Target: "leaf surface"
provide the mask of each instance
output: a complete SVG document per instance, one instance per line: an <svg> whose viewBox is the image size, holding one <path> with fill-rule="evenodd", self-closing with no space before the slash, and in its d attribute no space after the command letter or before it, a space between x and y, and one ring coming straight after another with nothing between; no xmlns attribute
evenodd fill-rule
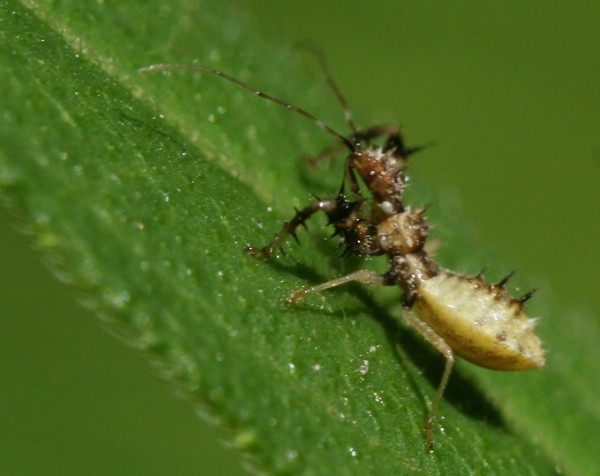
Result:
<svg viewBox="0 0 600 476"><path fill-rule="evenodd" d="M39 246L54 259L58 276L84 290L89 304L122 335L156 362L164 375L178 384L201 411L235 432L234 442L253 459L255 465L274 473L337 474L341 468L351 474L551 474L562 464L574 471L589 469L594 455L580 441L598 429L597 383L598 363L580 364L586 371L573 376L572 365L551 357L545 372L503 375L461 365L452 377L436 432L437 450L427 455L421 428L442 372L443 359L399 323L399 296L351 286L311 298L287 310L281 301L300 287L347 272L359 262L340 260L319 219L300 249L290 244L287 257L264 263L243 254L245 244L265 244L293 209L310 201L310 193L325 195L337 190L341 176L337 168L308 171L298 157L328 145L323 132L284 110L210 76L179 72L139 76L137 68L159 61L193 61L223 69L268 91L302 98L302 105L319 116L332 105L318 99L327 93L286 50L261 41L229 3L179 1L150 9L147 2L129 2L108 8L101 3L7 2L2 6L0 180L5 200L24 217ZM598 341L599 333L592 320L585 328L573 330L573 335L543 335L550 348L560 339ZM580 410L565 416L571 435L566 443L554 417L566 405ZM448 251L447 262L459 261L459 251ZM449 219L441 211L435 222L441 227ZM457 249L470 239L459 234Z"/></svg>

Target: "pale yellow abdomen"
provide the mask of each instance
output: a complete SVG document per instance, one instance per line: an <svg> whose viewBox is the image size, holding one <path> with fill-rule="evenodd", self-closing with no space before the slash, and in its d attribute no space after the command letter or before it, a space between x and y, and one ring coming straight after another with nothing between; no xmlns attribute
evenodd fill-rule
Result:
<svg viewBox="0 0 600 476"><path fill-rule="evenodd" d="M498 370L517 370L543 367L545 363L544 352L539 338L533 331L535 320L527 317L523 311L521 303L509 297L503 288L491 286L476 278L469 278L442 270L435 277L421 281L418 287L417 297L413 308L420 318L428 324L452 349L456 354L480 366Z"/></svg>

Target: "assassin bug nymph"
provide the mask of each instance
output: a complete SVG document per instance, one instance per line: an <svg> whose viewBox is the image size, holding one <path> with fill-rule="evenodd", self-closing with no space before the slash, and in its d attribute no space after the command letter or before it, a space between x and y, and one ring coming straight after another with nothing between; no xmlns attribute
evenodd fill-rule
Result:
<svg viewBox="0 0 600 476"><path fill-rule="evenodd" d="M441 268L425 248L429 227L424 217L424 207L413 210L404 204L407 158L423 147L407 147L400 132L395 126L385 125L359 130L355 124L345 99L331 75L322 53L318 49L310 48L319 61L326 80L343 109L351 133L348 137L336 131L305 110L254 88L221 71L194 65L170 64L151 65L140 71L147 72L175 69L193 70L218 76L307 118L337 140L336 144L320 157L330 156L341 146L350 150L345 162L342 184L337 194L331 199L317 200L297 211L270 243L261 248L247 246L246 251L255 257L268 258L315 213L324 212L347 252L360 256L387 255L389 270L382 275L366 270L360 270L296 292L286 299L286 304L292 304L311 294L351 282L399 287L402 291L403 316L407 324L446 358L443 374L424 426L428 450L433 449L433 424L453 367L455 354L483 367L499 370L520 370L544 367L545 357L540 340L534 331L535 319L529 319L523 310L524 303L532 296L533 290L518 298L510 296L504 287L512 273L497 283L489 284L481 273L470 277ZM359 180L371 195L370 201L363 196ZM382 145L372 145L376 139L382 139Z"/></svg>

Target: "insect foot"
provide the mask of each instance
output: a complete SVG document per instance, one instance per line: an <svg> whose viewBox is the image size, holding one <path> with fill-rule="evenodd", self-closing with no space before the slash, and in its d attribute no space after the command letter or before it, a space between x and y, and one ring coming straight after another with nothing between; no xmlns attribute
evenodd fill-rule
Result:
<svg viewBox="0 0 600 476"><path fill-rule="evenodd" d="M326 200L317 199L295 213L270 243L263 247L246 246L246 252L257 258L269 258L291 236L297 240L296 231L318 212L324 212L346 253L358 256L385 256L389 267L386 273L379 275L371 271L361 270L297 291L286 299L285 304L291 305L313 294L351 282L374 285L397 286L402 293L403 321L447 359L442 376L423 427L427 451L433 451L434 427L440 405L457 356L483 367L498 370L521 370L542 368L545 364L544 351L540 340L534 331L536 320L528 318L523 309L524 303L531 297L533 290L519 298L510 297L504 286L512 274L495 284L489 284L481 273L471 278L440 267L426 246L430 227L424 216L425 209L421 208L414 211L404 203L404 194L407 184L405 173L409 157L424 147L407 147L398 128L388 125L380 125L361 130L357 129L344 97L333 80L321 52L313 47L311 51L316 54L328 83L342 107L350 135L341 134L304 109L260 91L218 70L191 65L152 65L141 70L147 72L175 69L195 70L217 76L306 118L335 139L334 145L314 159L315 163L331 158L341 149L348 149L342 173L342 183L336 196Z"/></svg>

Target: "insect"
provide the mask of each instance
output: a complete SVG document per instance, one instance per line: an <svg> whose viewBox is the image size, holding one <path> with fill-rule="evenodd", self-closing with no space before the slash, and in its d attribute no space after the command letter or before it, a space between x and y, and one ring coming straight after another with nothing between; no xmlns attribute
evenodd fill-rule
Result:
<svg viewBox="0 0 600 476"><path fill-rule="evenodd" d="M364 269L297 291L286 299L285 304L292 304L312 294L352 282L399 287L402 292L403 317L406 323L445 357L446 361L442 376L423 428L428 450L433 452L433 425L457 355L480 366L498 370L519 370L545 367L545 358L540 339L534 332L535 320L527 317L523 308L533 291L516 298L509 295L505 287L513 272L495 284L488 283L481 272L474 276L467 276L442 268L426 250L425 246L430 228L424 216L425 208L413 209L404 203L404 193L407 185L406 172L408 158L424 147L408 147L398 128L390 125L381 125L363 129L357 128L344 96L334 81L321 51L312 47L328 84L341 106L351 133L344 135L331 128L306 110L258 90L221 71L196 65L158 64L142 68L142 72L181 69L193 70L218 76L307 118L335 139L335 144L318 157L323 160L344 147L349 150L344 166L342 183L336 195L329 199L318 199L297 211L270 243L263 247L247 246L247 253L259 258L270 258L290 236L295 238L297 229L316 213L323 212L348 253L360 256L386 255L390 269L382 275ZM371 196L364 197L363 189Z"/></svg>

